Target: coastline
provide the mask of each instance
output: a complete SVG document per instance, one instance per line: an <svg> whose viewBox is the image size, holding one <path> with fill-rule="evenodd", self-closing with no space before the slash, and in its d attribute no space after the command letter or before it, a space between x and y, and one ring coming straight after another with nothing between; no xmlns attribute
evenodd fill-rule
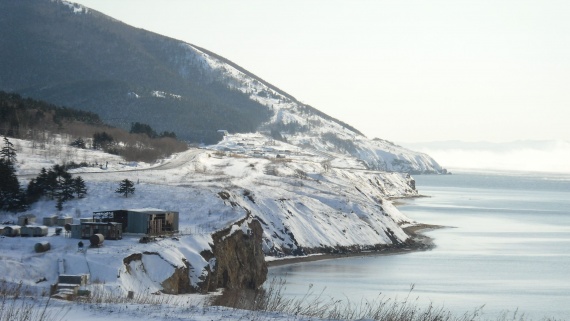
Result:
<svg viewBox="0 0 570 321"><path fill-rule="evenodd" d="M382 256L403 254L413 252L430 250L434 248L435 246L432 238L422 233L423 232L436 229L444 228L447 226L424 224L419 224L409 226L402 229L410 236L409 241L410 242L379 250L375 250L337 254L321 254L306 256L281 258L276 260L266 261L269 268L279 266L300 263L310 262L333 259L354 257L373 256Z"/></svg>

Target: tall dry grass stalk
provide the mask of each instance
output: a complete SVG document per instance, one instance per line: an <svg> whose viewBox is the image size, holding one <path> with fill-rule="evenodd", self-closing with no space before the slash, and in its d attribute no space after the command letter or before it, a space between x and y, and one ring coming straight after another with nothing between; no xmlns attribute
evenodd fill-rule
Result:
<svg viewBox="0 0 570 321"><path fill-rule="evenodd" d="M351 301L348 297L343 300L333 299L324 295L324 289L317 293L311 285L307 291L301 298L285 298L286 281L273 279L267 288L256 291L225 291L222 295L215 298L211 304L240 309L251 310L249 317L253 320L265 320L269 318L268 313L277 313L285 315L330 320L371 320L394 321L484 321L488 320L501 321L528 321L533 320L516 311L504 311L498 316L488 318L483 313L484 305L462 314L454 313L443 307L436 306L431 303L427 306L418 304L419 298L412 296L414 286L412 285L407 296L402 299L387 298L381 295L373 300L362 300L357 302ZM543 318L542 321L556 321L556 319L548 318Z"/></svg>
<svg viewBox="0 0 570 321"><path fill-rule="evenodd" d="M61 309L50 309L51 301L49 297L45 297L34 294L21 284L12 285L2 281L0 284L0 321L62 321L70 310L65 308Z"/></svg>

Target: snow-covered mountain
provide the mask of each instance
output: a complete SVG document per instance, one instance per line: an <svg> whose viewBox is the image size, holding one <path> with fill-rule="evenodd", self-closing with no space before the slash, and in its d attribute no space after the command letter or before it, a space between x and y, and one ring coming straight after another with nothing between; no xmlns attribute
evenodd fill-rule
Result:
<svg viewBox="0 0 570 321"><path fill-rule="evenodd" d="M249 98L271 109L273 114L270 120L259 127L260 131L277 139L281 139L291 144L317 152L323 155L346 154L355 157L370 169L389 171L413 173L442 173L443 169L436 161L426 154L416 152L382 139L369 139L352 126L329 116L308 105L301 103L293 97L224 58L206 50L189 44L181 43L182 47L186 48L187 56L183 59L178 61L179 72L183 75L188 65L202 69L204 75L209 75L209 79L221 81L232 88L249 95Z"/></svg>
<svg viewBox="0 0 570 321"><path fill-rule="evenodd" d="M131 123L138 122L148 124L158 131L174 131L180 139L209 144L221 138L216 131L225 130L231 133L262 133L317 153L352 155L369 169L414 173L442 173L442 167L430 157L380 139L369 139L353 127L297 100L289 94L223 57L197 46L129 26L96 11L65 1L25 0L0 2L0 60L10 62L0 65L0 90L11 91L53 103L95 112L106 122L128 129Z"/></svg>

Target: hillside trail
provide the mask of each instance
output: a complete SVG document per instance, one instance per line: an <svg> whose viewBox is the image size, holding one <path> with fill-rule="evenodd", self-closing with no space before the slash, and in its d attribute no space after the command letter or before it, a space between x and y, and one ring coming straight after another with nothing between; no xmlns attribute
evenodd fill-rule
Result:
<svg viewBox="0 0 570 321"><path fill-rule="evenodd" d="M144 168L139 168L125 169L115 170L111 169L103 171L96 172L90 171L76 171L72 174L79 174L85 177L95 176L99 177L107 175L113 175L117 173L130 173L143 172L160 171L175 170L184 166L191 162L200 154L205 151L202 149L191 149L175 155L171 158L162 160L160 164L155 166Z"/></svg>

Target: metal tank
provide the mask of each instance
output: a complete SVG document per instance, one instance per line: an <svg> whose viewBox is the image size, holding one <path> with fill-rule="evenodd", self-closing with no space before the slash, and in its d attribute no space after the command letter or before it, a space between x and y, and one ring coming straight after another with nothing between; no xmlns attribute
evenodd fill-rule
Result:
<svg viewBox="0 0 570 321"><path fill-rule="evenodd" d="M45 252L51 249L51 246L49 242L45 241L44 242L40 242L35 244L34 249L36 253L40 253Z"/></svg>
<svg viewBox="0 0 570 321"><path fill-rule="evenodd" d="M14 237L16 236L20 236L21 231L21 227L16 225L11 225L13 226L8 226L4 227L4 236Z"/></svg>
<svg viewBox="0 0 570 321"><path fill-rule="evenodd" d="M105 237L101 234L93 234L90 238L90 246L93 247L99 247L103 244L104 238Z"/></svg>
<svg viewBox="0 0 570 321"><path fill-rule="evenodd" d="M48 227L46 226L34 226L33 229L33 234L31 234L35 237L40 237L47 236L48 234Z"/></svg>

